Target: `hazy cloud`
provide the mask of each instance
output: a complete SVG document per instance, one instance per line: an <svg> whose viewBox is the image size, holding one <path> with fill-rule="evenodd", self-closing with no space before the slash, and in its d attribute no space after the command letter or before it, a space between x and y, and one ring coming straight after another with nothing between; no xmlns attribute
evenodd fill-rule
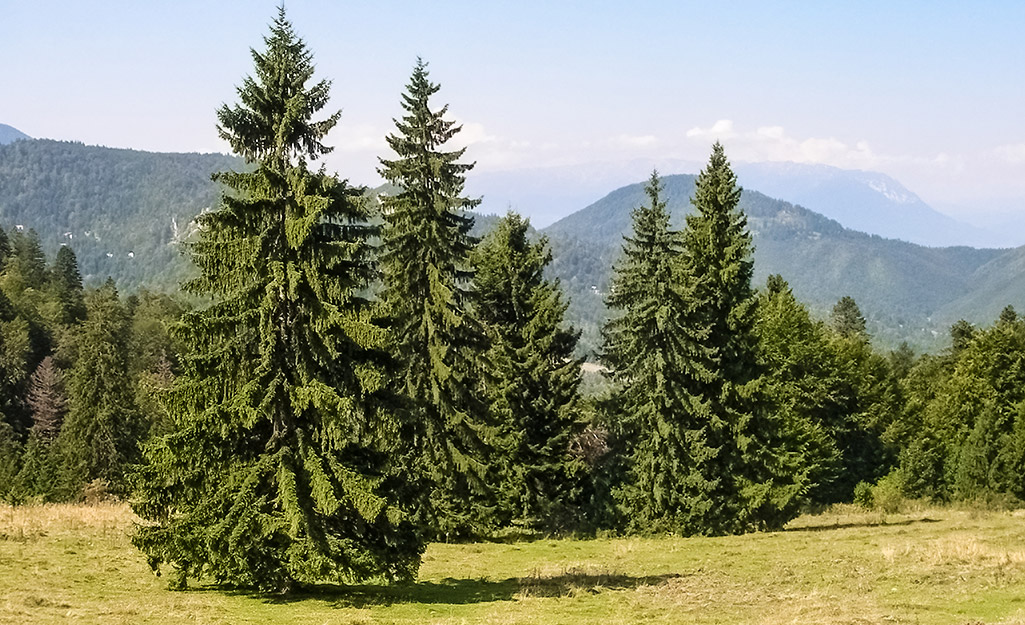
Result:
<svg viewBox="0 0 1025 625"><path fill-rule="evenodd" d="M1025 164L1025 143L1013 144L1000 146L995 149L997 156L1008 163L1014 165Z"/></svg>
<svg viewBox="0 0 1025 625"><path fill-rule="evenodd" d="M700 138L727 139L735 136L734 126L732 120L724 119L716 121L710 128L693 127L685 133L688 138Z"/></svg>
<svg viewBox="0 0 1025 625"><path fill-rule="evenodd" d="M640 148L651 147L658 144L658 139L653 135L639 135L621 134L612 139L614 143L626 148Z"/></svg>

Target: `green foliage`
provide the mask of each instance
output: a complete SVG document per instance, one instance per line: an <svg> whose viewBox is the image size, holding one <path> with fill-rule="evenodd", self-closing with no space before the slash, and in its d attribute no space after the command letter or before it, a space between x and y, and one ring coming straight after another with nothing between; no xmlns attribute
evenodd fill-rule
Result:
<svg viewBox="0 0 1025 625"><path fill-rule="evenodd" d="M69 410L56 442L60 459L60 490L64 497L75 497L86 483L101 479L113 493L126 494L129 465L138 460L139 425L129 375L128 334L129 319L112 282L108 281L103 287L89 294L87 301L88 315L80 330L79 356L71 370L68 382Z"/></svg>
<svg viewBox="0 0 1025 625"><path fill-rule="evenodd" d="M477 296L477 313L492 343L485 360L492 364L491 376L495 382L487 387L491 413L498 419L505 448L502 470L500 513L506 522L537 529L563 529L577 525L580 512L573 499L582 468L570 457L570 442L576 428L581 360L572 357L579 333L564 327L563 318L566 309L558 283L546 280L543 275L552 258L545 239L534 242L528 240L529 221L510 211L482 241L472 254Z"/></svg>
<svg viewBox="0 0 1025 625"><path fill-rule="evenodd" d="M219 154L187 154L155 153L84 145L77 143L41 139L20 141L0 147L0 218L13 238L17 234L10 226L19 225L36 229L43 249L51 258L64 245L73 246L84 282L95 286L111 275L126 292L142 287L172 291L187 274L189 267L181 252L181 244L196 233L195 217L217 204L218 188L210 179L213 172L244 166L240 159Z"/></svg>
<svg viewBox="0 0 1025 625"><path fill-rule="evenodd" d="M854 299L848 296L844 296L835 305L830 315L830 325L834 332L845 338L863 338L867 336L866 322Z"/></svg>
<svg viewBox="0 0 1025 625"><path fill-rule="evenodd" d="M392 402L384 372L386 332L375 322L370 302L362 295L376 275L369 240L375 233L359 190L321 171L310 172L306 160L330 151L320 142L338 119L337 113L317 122L313 118L327 103L329 82L309 83L314 73L311 55L280 9L261 52L253 51L256 72L238 89L241 103L218 110L219 133L254 166L254 171L221 173L217 178L229 188L219 209L201 217L201 234L190 250L200 273L186 288L213 301L207 308L187 314L179 334L190 350L168 399L174 430L149 445L135 509L146 522L133 539L157 570L162 563L173 566L172 584L203 576L232 585L284 592L298 584L323 580L354 581L370 578L408 579L415 575L423 545L398 499L406 490L401 475L390 466L395 426L385 410Z"/></svg>
<svg viewBox="0 0 1025 625"><path fill-rule="evenodd" d="M694 279L683 271L682 247L679 233L669 230L669 217L661 197L661 182L654 171L646 189L649 202L633 210L633 235L624 239L622 260L616 267L607 305L617 313L606 325L603 361L611 370L616 392L617 429L624 441L629 458L622 494L634 529L692 534L721 532L707 516L714 505L722 476L701 472L720 451L706 422L709 416L706 400L699 395L698 385L713 376L707 351L700 343L708 334L696 312Z"/></svg>
<svg viewBox="0 0 1025 625"><path fill-rule="evenodd" d="M772 409L758 355L757 318L757 299L751 284L754 268L752 241L745 214L738 207L742 193L720 143L714 144L708 164L698 176L693 199L694 212L687 217L682 239L686 272L694 280L699 324L704 335L699 343L711 357L711 375L697 386L703 402L706 435L716 453L700 463L700 481L715 485L707 491L709 504L703 517L705 532L718 533L745 531L752 528L780 528L795 515L810 487L808 462L801 451L804 441L792 440L801 428L788 428L784 414Z"/></svg>
<svg viewBox="0 0 1025 625"><path fill-rule="evenodd" d="M808 311L795 297L782 276L774 275L769 277L765 291L760 295L756 328L759 344L759 357L764 371L769 372L765 377L765 394L771 398L785 434L782 440L786 454L797 462L793 468L796 478L810 487L806 498L817 503L843 469L834 429L840 407L837 400L844 383L839 379L837 364L830 349L826 331L822 323L813 321Z"/></svg>
<svg viewBox="0 0 1025 625"><path fill-rule="evenodd" d="M458 162L465 150L444 151L444 146L461 128L445 118L447 106L432 111L429 100L441 88L429 80L426 63L418 60L401 102L405 113L396 123L396 133L386 137L395 159L381 159L380 174L399 191L382 198L385 223L382 240L383 302L395 328L392 350L401 365L395 383L408 400L400 439L408 446L401 463L417 481L418 522L445 536L479 533L493 522L493 492L498 466L492 463L496 432L478 389L483 383L484 372L478 355L487 350L488 340L473 312L472 271L467 261L474 242L469 236L474 220L468 212L480 201L462 196L465 176L473 165Z"/></svg>

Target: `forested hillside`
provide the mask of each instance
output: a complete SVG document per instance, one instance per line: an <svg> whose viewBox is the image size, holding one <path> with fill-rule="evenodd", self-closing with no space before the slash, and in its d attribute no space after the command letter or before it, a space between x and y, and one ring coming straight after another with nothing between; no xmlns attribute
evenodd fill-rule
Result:
<svg viewBox="0 0 1025 625"><path fill-rule="evenodd" d="M842 296L853 296L869 320L869 329L880 342L894 347L904 340L919 349L937 349L945 343L948 325L962 317L979 324L991 320L1008 304L1020 305L1025 297L1025 285L1008 266L1025 261L1020 250L975 249L966 247L930 248L846 229L836 222L804 208L768 197L754 190L744 190L739 207L747 214L755 245L755 284L762 284L768 275L779 273L792 285L795 295L822 318ZM622 238L630 229L630 211L645 201L642 183L619 188L594 204L542 230L550 237L554 251L553 274L561 279L572 300L570 315L584 329L584 344L597 347L597 328L605 314L604 305L611 268L620 253ZM688 175L665 176L663 197L675 228L680 227L691 206L695 177Z"/></svg>
<svg viewBox="0 0 1025 625"><path fill-rule="evenodd" d="M22 140L0 147L0 223L8 229L36 229L46 252L52 255L61 244L73 245L86 283L97 283L111 275L122 289L133 290L141 286L170 291L177 288L187 265L181 257L179 243L192 232L194 217L215 205L221 191L211 179L213 172L241 168L241 160L220 154L172 154L108 148L48 140Z"/></svg>
<svg viewBox="0 0 1025 625"><path fill-rule="evenodd" d="M217 204L221 188L209 178L213 172L240 168L243 161L226 155L150 153L46 140L22 140L0 147L0 224L9 229L35 229L47 254L54 254L62 244L74 246L86 284L98 284L109 275L128 292L141 287L173 292L189 270L179 244L195 231L194 218ZM823 318L841 296L849 295L859 302L875 340L892 347L905 340L918 349L936 350L945 345L946 328L960 317L979 324L993 319L1006 304L1022 304L1025 282L1017 268L1025 266L1023 250L974 249L966 247L930 248L857 232L806 208L767 197L755 190L745 190L740 205L748 215L755 243L756 285L775 272L781 274L818 316ZM550 238L554 257L549 274L560 279L571 300L568 319L583 330L582 349L596 352L610 272L629 226L629 211L644 201L641 183L616 189L602 199L541 231ZM689 210L694 179L691 175L666 176L664 197L675 227ZM473 235L483 236L497 220L491 216L478 216ZM371 200L390 189L385 185L372 191Z"/></svg>

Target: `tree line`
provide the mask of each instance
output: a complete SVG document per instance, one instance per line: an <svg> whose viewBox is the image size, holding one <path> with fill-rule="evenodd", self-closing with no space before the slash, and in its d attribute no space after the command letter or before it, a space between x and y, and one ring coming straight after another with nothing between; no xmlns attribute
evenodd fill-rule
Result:
<svg viewBox="0 0 1025 625"><path fill-rule="evenodd" d="M672 230L656 172L647 183L648 202L636 208L608 294L601 361L608 371L602 392L583 397L577 332L563 322L567 304L558 283L545 276L552 259L546 239L531 237L528 221L511 212L479 241L470 235L476 201L462 191L472 164L448 144L460 130L432 100L438 90L422 60L416 63L378 171L396 190L372 204L364 190L309 164L332 150L322 142L340 114L314 119L327 104L330 82L315 81L311 54L281 9L234 104L217 111L218 131L249 166L216 175L226 189L218 210L203 214L188 250L198 275L183 287L196 307L148 292L122 299L112 282L83 290L71 248L64 247L49 268L32 233L0 237L0 401L0 492L8 501L63 501L104 490L129 499L141 522L132 541L179 588L198 578L281 593L313 581L414 578L426 543L519 532L664 532L712 535L781 528L803 509L870 496L880 489L940 500L1021 496L1025 460L1025 399L1022 395L1025 324L1009 307L991 329L955 324L950 351L917 357L906 347L884 355L874 351L855 301L842 298L827 322L815 320L778 275L759 290L752 285L752 245L736 179L722 146L716 143L694 191L693 210L682 230Z"/></svg>

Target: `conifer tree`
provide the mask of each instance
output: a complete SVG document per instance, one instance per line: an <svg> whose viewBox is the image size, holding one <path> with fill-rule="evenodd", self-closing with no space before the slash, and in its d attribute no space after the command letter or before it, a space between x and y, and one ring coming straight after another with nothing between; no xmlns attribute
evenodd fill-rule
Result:
<svg viewBox="0 0 1025 625"><path fill-rule="evenodd" d="M753 528L779 528L796 513L795 503L809 488L796 459L786 452L791 446L784 443L786 432L780 412L772 410L765 395L755 330L757 300L751 282L753 271L753 248L746 217L738 207L741 191L720 143L715 143L707 166L699 173L692 202L695 211L688 216L683 238L686 272L695 283L705 337L700 344L711 353L713 375L700 386L700 394L707 402L707 438L715 454L700 465L700 480L717 482L704 518L706 533L738 532Z"/></svg>
<svg viewBox="0 0 1025 625"><path fill-rule="evenodd" d="M779 416L784 435L780 437L781 447L774 451L790 464L795 481L802 482L808 487L791 500L791 505L796 506L816 498L820 492L827 490L842 468L840 454L833 436L833 427L839 408L837 404L838 389L842 387L823 324L812 320L810 313L795 297L786 281L780 275L770 275L764 292L760 293L756 328L759 344L759 360L765 371L771 372L766 378L765 390Z"/></svg>
<svg viewBox="0 0 1025 625"><path fill-rule="evenodd" d="M845 338L867 338L866 321L854 299L849 296L843 296L832 309L830 316L830 325L836 333Z"/></svg>
<svg viewBox="0 0 1025 625"><path fill-rule="evenodd" d="M445 145L461 128L446 118L447 105L433 111L429 102L440 86L430 82L426 64L419 58L401 103L406 115L395 121L397 132L386 138L396 158L381 160L380 174L399 189L397 194L383 197L384 218L382 267L384 287L382 298L394 325L394 352L402 366L397 383L409 400L402 439L411 446L404 462L420 485L421 501L418 509L421 522L443 535L474 533L488 523L495 469L489 458L495 435L481 391L480 354L486 349L486 337L473 313L472 273L467 261L474 242L469 234L475 220L468 212L480 202L463 196L465 175L474 165L459 162L466 149L444 151Z"/></svg>
<svg viewBox="0 0 1025 625"><path fill-rule="evenodd" d="M62 372L55 365L52 357L46 356L30 377L26 403L31 411L33 424L32 429L47 446L55 440L62 426L67 407L67 399L64 388Z"/></svg>
<svg viewBox="0 0 1025 625"><path fill-rule="evenodd" d="M514 523L536 528L557 529L565 526L570 509L574 474L569 453L570 439L574 432L581 361L573 355L579 332L562 327L566 307L558 283L547 280L543 274L552 257L545 237L533 243L528 239L529 221L510 211L481 242L472 254L478 303L477 311L492 343L487 359L494 369L489 395L492 413L497 418L507 447L503 469L501 492L502 506Z"/></svg>
<svg viewBox="0 0 1025 625"><path fill-rule="evenodd" d="M69 246L61 246L56 256L53 269L50 274L51 278L51 289L59 307L59 313L58 322L64 324L74 324L84 319L86 313L82 281L75 254Z"/></svg>
<svg viewBox="0 0 1025 625"><path fill-rule="evenodd" d="M115 493L125 493L127 466L138 459L138 427L129 374L128 335L128 319L112 281L108 279L104 286L90 294L88 318L82 325L78 356L71 371L68 386L69 411L57 439L61 466L60 489L65 497L74 497L84 484L94 480L101 480Z"/></svg>
<svg viewBox="0 0 1025 625"><path fill-rule="evenodd" d="M702 473L702 467L718 455L706 424L711 420L707 401L700 393L700 386L711 379L707 350L700 345L708 336L697 313L700 303L692 277L684 273L680 233L671 230L657 172L653 172L646 189L651 204L633 210L633 236L625 238L621 259L617 265L607 303L615 313L605 327L605 352L603 357L619 390L620 430L629 450L629 470L623 495L633 524L638 528L691 534L715 531L708 523L707 513L714 507L721 477Z"/></svg>
<svg viewBox="0 0 1025 625"><path fill-rule="evenodd" d="M201 235L191 250L200 275L186 287L213 300L207 308L186 315L180 335L194 353L184 360L169 403L175 430L152 444L135 509L146 522L134 539L156 569L166 562L174 568L173 584L181 586L190 578L208 577L228 584L284 593L298 584L323 580L355 581L373 577L409 580L416 572L423 544L395 496L406 491L390 465L389 448L397 437L385 410L390 400L383 369L385 333L375 322L365 292L376 275L368 240L376 233L361 191L329 174L310 171L307 161L331 151L322 141L340 115L313 120L328 101L329 81L313 82L313 57L280 8L262 52L252 51L256 71L238 90L241 103L218 110L219 133L254 169L217 175L228 188L219 209L203 216Z"/></svg>

